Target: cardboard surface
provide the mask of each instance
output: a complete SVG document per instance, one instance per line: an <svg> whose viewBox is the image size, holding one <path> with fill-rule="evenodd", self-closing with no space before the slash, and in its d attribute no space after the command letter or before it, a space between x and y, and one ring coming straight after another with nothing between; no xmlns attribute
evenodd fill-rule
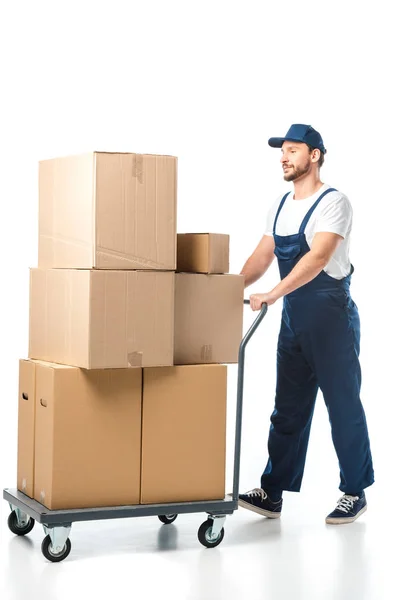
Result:
<svg viewBox="0 0 400 600"><path fill-rule="evenodd" d="M164 368L144 368L143 373L143 408L141 504L149 504L163 502L178 502L221 499L225 497L227 368L223 365L196 365Z"/></svg>
<svg viewBox="0 0 400 600"><path fill-rule="evenodd" d="M224 234L202 233L198 234L177 234L177 271L186 272L212 274L225 274L229 273L229 235Z"/></svg>
<svg viewBox="0 0 400 600"><path fill-rule="evenodd" d="M176 270L177 158L170 156L95 152L86 154L45 160L39 163L39 243L38 266L42 268L78 268Z"/></svg>
<svg viewBox="0 0 400 600"><path fill-rule="evenodd" d="M237 363L239 347L243 333L243 315L244 277L240 275L212 275L177 273L175 281L174 365L217 363Z"/></svg>
<svg viewBox="0 0 400 600"><path fill-rule="evenodd" d="M48 270L31 269L30 294L29 358L38 359L90 369L153 366L167 366L173 364L174 272L83 270L53 269Z"/></svg>
<svg viewBox="0 0 400 600"><path fill-rule="evenodd" d="M31 361L23 360L19 360L19 385L18 408L18 439L17 462L17 489L27 495L28 497L33 498L34 488L34 455L35 433L35 365Z"/></svg>
<svg viewBox="0 0 400 600"><path fill-rule="evenodd" d="M142 369L125 369L89 371L61 365L35 363L36 370L35 405L36 411L35 466L34 498L51 510L137 504L140 499L141 408L142 386Z"/></svg>

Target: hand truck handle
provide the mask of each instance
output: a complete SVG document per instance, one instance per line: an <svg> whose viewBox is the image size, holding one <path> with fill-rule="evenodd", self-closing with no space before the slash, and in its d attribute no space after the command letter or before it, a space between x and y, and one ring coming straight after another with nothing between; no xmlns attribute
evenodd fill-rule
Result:
<svg viewBox="0 0 400 600"><path fill-rule="evenodd" d="M262 303L261 309L259 314L243 339L241 344L240 347L241 348L244 342L244 346L246 345L248 341L263 319L268 310L268 306L266 303ZM246 305L250 305L250 300L248 299L244 299L244 304ZM240 355L240 350L239 348L239 357Z"/></svg>
<svg viewBox="0 0 400 600"><path fill-rule="evenodd" d="M237 395L236 423L235 444L234 466L233 489L232 498L234 502L238 502L239 486L240 456L241 446L242 417L243 407L244 370L245 354L245 349L248 342L258 327L268 311L268 305L263 302L260 312L247 332L240 343L238 361ZM244 304L249 306L250 302L249 299L244 299Z"/></svg>

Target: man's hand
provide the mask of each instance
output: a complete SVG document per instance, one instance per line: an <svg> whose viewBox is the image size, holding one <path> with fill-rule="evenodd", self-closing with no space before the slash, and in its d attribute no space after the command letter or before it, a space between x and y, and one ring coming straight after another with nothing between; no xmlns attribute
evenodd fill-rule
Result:
<svg viewBox="0 0 400 600"><path fill-rule="evenodd" d="M250 295L249 299L250 301L250 305L253 311L257 311L261 309L262 304L266 303L269 306L275 303L277 299L272 293L266 293L264 294L256 294Z"/></svg>

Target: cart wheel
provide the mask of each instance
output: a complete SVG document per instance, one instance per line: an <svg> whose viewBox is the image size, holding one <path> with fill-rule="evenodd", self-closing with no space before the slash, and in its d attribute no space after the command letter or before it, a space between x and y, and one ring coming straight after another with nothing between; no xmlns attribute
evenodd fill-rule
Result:
<svg viewBox="0 0 400 600"><path fill-rule="evenodd" d="M164 515L158 516L159 520L164 524L169 524L173 523L176 519L178 515L177 514L174 514L170 515Z"/></svg>
<svg viewBox="0 0 400 600"><path fill-rule="evenodd" d="M24 526L21 527L18 523L16 512L12 511L8 518L8 526L12 533L21 536L28 534L33 528L35 524L35 520L30 517L28 523Z"/></svg>
<svg viewBox="0 0 400 600"><path fill-rule="evenodd" d="M223 527L217 537L212 537L213 520L209 519L203 523L200 527L198 531L198 539L200 543L204 546L208 548L212 548L218 546L222 541L224 537L224 529Z"/></svg>
<svg viewBox="0 0 400 600"><path fill-rule="evenodd" d="M42 549L42 553L46 559L52 562L59 562L65 559L69 554L71 550L71 543L68 537L65 544L61 552L55 553L51 548L52 544L51 539L48 534L43 540L41 548Z"/></svg>

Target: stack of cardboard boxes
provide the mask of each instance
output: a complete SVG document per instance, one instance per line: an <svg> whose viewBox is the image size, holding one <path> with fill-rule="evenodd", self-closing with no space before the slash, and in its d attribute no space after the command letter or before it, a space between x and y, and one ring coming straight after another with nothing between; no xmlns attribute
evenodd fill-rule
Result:
<svg viewBox="0 0 400 600"><path fill-rule="evenodd" d="M225 462L227 364L236 362L242 331L244 278L229 274L229 236L210 234L177 234L177 159L173 156L97 153L42 161L39 165L39 266L30 270L30 315L28 360L20 360L17 488L50 509L61 509L219 499L225 497Z"/></svg>

